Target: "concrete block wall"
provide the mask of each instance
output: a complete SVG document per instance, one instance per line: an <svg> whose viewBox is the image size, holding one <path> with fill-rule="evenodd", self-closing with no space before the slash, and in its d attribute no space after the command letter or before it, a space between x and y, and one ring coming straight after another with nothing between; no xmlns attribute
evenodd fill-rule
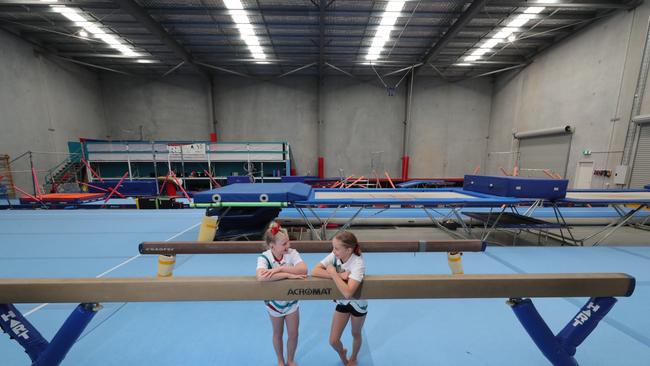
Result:
<svg viewBox="0 0 650 366"><path fill-rule="evenodd" d="M210 83L200 76L170 76L163 78L132 77L108 72L101 72L100 78L109 138L117 140L208 140L212 131L210 93Z"/></svg>
<svg viewBox="0 0 650 366"><path fill-rule="evenodd" d="M497 167L509 161L500 152L516 150L516 144L513 145L512 131L524 131L558 126L568 124L575 127L569 159L566 178L573 180L577 164L582 161L593 161L596 169L614 169L620 163L644 44L650 6L646 3L632 11L621 12L589 26L574 36L558 44L536 57L532 64L522 70L499 76L495 84L490 121L488 149L488 168L490 173L498 173ZM613 178L593 177L592 188L615 188ZM586 149L593 151L593 155L585 156L581 153ZM650 112L648 104L644 103L642 111Z"/></svg>
<svg viewBox="0 0 650 366"><path fill-rule="evenodd" d="M317 130L317 89L316 79L311 77L291 77L266 81L258 81L235 76L215 76L214 81L214 94L218 139L222 141L287 141L292 149L295 166L299 174L315 173Z"/></svg>
<svg viewBox="0 0 650 366"><path fill-rule="evenodd" d="M39 178L44 178L44 172L64 159L67 155L51 153L66 153L68 149L67 142L77 140L81 137L94 138L105 138L107 131L99 80L97 74L85 68L40 54L35 52L33 46L12 34L0 29L0 154L7 154L14 158L27 151L44 152L49 154L34 154L35 168L40 171ZM31 190L32 184L27 160L23 159L13 165L12 169L21 171L14 174L17 186Z"/></svg>

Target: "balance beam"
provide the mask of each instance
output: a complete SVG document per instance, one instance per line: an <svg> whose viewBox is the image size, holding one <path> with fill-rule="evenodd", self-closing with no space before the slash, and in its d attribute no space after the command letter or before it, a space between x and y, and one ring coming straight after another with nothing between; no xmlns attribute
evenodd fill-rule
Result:
<svg viewBox="0 0 650 366"><path fill-rule="evenodd" d="M226 241L192 242L144 242L139 245L140 254L174 255L179 254L212 254L259 253L266 249L263 241ZM474 252L485 251L486 243L479 240L436 240L432 241L361 241L360 244L363 252ZM291 241L291 247L302 253L327 253L332 251L331 241Z"/></svg>
<svg viewBox="0 0 650 366"><path fill-rule="evenodd" d="M264 300L268 299L287 300L310 300L339 299L344 298L331 280L316 278L267 282L258 281L252 276L239 277L110 278L0 279L0 304L45 302L52 303L153 302ZM567 297L584 297L629 296L634 292L635 278L623 273L568 273L564 274L510 274L488 275L387 275L367 276L354 298L373 299L480 298Z"/></svg>

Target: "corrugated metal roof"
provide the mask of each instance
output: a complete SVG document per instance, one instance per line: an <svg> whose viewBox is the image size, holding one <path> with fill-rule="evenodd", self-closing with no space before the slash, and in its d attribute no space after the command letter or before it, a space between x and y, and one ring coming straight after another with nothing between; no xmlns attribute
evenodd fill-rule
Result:
<svg viewBox="0 0 650 366"><path fill-rule="evenodd" d="M381 20L387 1L326 0L322 25L320 0L243 0L242 4L268 58L266 64L253 59L222 0L131 0L147 14L197 62L211 65L223 70L209 69L213 72L233 71L256 75L280 74L312 63L333 65L322 68L328 74L344 71L358 75L375 75L374 71L365 58ZM83 11L87 19L102 23L104 28L120 37L143 57L125 57L101 40L79 37L80 28L57 12L52 11L51 4L35 0L11 0L0 3L0 27L42 44L43 48L63 57L93 65L130 73L163 74L184 59L155 33L112 0L68 0L60 3ZM586 24L628 7L629 2L613 0L572 0L570 5L560 3L537 14L516 34L521 39L500 45L469 67L457 65L471 52L534 2L522 0L490 0L430 61L447 78L470 77L528 62L540 52L567 36L580 30ZM428 53L467 9L472 1L427 1L409 0L404 6L381 56L373 65L379 73L385 74L421 63ZM320 67L300 69L299 74L318 74ZM440 75L431 67L422 67L421 74ZM176 72L196 72L193 67L183 66ZM143 58L154 62L145 64L136 61Z"/></svg>

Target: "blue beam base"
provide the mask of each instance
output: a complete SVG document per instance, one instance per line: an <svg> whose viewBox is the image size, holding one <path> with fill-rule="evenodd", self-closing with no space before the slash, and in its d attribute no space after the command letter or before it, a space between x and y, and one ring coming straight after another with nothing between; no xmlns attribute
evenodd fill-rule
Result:
<svg viewBox="0 0 650 366"><path fill-rule="evenodd" d="M9 335L10 338L16 340L23 348L33 362L37 360L40 354L48 347L48 343L40 333L36 329L17 309L13 304L0 304L0 328Z"/></svg>
<svg viewBox="0 0 650 366"><path fill-rule="evenodd" d="M50 366L59 365L97 312L102 307L98 304L82 303L77 306L66 320L52 340L47 348L31 366Z"/></svg>
<svg viewBox="0 0 650 366"><path fill-rule="evenodd" d="M577 362L564 348L560 342L555 336L540 315L530 299L512 299L507 303L510 305L519 321L537 346L547 359L555 366L578 366Z"/></svg>
<svg viewBox="0 0 650 366"><path fill-rule="evenodd" d="M614 297L598 297L596 298L590 298L587 302L571 321L560 331L556 337L568 354L574 355L577 348L596 327L603 318L611 309L617 301Z"/></svg>

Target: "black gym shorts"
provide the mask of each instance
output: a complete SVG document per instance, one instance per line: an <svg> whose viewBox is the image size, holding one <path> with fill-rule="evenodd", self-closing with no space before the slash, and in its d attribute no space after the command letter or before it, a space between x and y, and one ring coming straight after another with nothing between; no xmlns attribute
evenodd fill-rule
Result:
<svg viewBox="0 0 650 366"><path fill-rule="evenodd" d="M361 313L356 310L351 304L343 305L338 303L335 310L338 312L344 313L348 313L356 317L362 317L366 315L368 313Z"/></svg>

